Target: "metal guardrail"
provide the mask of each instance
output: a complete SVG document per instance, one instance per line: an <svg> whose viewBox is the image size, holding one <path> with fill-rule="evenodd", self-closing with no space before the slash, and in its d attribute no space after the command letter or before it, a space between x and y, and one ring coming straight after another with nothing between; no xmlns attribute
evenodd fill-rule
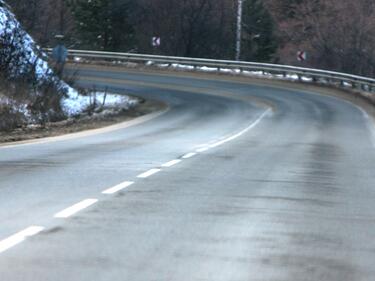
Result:
<svg viewBox="0 0 375 281"><path fill-rule="evenodd" d="M280 78L286 78L292 75L296 76L298 80L305 81L308 79L313 82L324 83L344 87L359 88L364 91L372 93L375 89L375 79L337 72L314 69L291 66L274 64L247 62L240 61L220 60L193 58L166 56L150 55L127 53L120 53L97 51L75 50L69 50L68 58L78 62L77 58L86 59L93 61L99 61L141 63L148 65L166 65L171 66L175 65L184 66L188 66L198 71L204 67L220 69L228 69L235 70L239 73L250 72L260 72L264 74L273 75ZM51 53L52 49L46 49L47 53Z"/></svg>

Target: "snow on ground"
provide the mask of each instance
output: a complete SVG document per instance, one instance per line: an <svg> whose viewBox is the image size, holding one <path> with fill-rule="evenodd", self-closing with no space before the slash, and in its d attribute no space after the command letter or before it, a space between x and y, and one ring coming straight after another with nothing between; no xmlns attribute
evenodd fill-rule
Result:
<svg viewBox="0 0 375 281"><path fill-rule="evenodd" d="M70 94L71 98L63 100L63 107L67 110L70 115L74 115L78 114L89 107L95 103L97 106L106 108L119 108L128 109L134 106L138 103L137 99L130 97L126 95L121 95L109 93L107 94L103 92L93 92L86 96L81 95L76 92Z"/></svg>
<svg viewBox="0 0 375 281"><path fill-rule="evenodd" d="M72 88L67 86L67 95L68 97L62 100L61 103L62 109L66 115L71 116L79 115L82 111L88 107L88 104L85 102L87 98L79 94L76 90Z"/></svg>
<svg viewBox="0 0 375 281"><path fill-rule="evenodd" d="M194 66L181 64L172 64L171 67L180 69L193 70L194 70Z"/></svg>
<svg viewBox="0 0 375 281"><path fill-rule="evenodd" d="M126 110L135 106L139 103L139 99L125 95L121 95L112 93L96 92L90 92L88 96L79 95L76 91L70 95L72 96L76 94L75 98L66 99L63 101L63 105L70 115L68 116L73 116L82 113L91 106L95 103L96 105L96 109L105 110L120 110L124 109ZM0 106L5 105L10 108L13 113L23 114L22 115L27 124L35 124L36 122L33 118L33 116L27 104L17 102L7 97L0 95Z"/></svg>
<svg viewBox="0 0 375 281"><path fill-rule="evenodd" d="M27 105L25 104L15 102L15 101L4 96L0 96L0 106L3 105L5 105L11 108L14 113L18 113L22 114L27 117L31 115L30 114L27 108Z"/></svg>
<svg viewBox="0 0 375 281"><path fill-rule="evenodd" d="M219 70L221 71L219 72L226 73L237 73L232 69L223 68Z"/></svg>
<svg viewBox="0 0 375 281"><path fill-rule="evenodd" d="M273 74L268 72L252 70L252 71L238 69L226 68L206 67L208 66L195 67L191 65L185 64L156 64L152 61L147 61L145 66L152 66L154 65L161 68L166 68L170 67L174 69L190 70L194 70L196 69L203 72L217 72L229 74L240 74L248 76L256 77L269 78L285 80L294 81L313 82L313 79L311 77L303 76L300 77L296 74L286 74L288 75L280 74Z"/></svg>
<svg viewBox="0 0 375 281"><path fill-rule="evenodd" d="M183 64L157 64L155 65L161 68L166 68L170 67L176 69L192 70L196 69L203 72L217 72L229 74L240 74L248 76L279 79L284 80L296 81L313 82L313 80L311 77L303 76L300 77L296 74L286 74L288 75L280 74L273 74L269 72L261 71L255 71L257 70L250 71L238 69L224 68L209 67L205 66L199 67L195 67L191 65ZM146 65L150 66L154 65L153 61L148 61Z"/></svg>
<svg viewBox="0 0 375 281"><path fill-rule="evenodd" d="M213 72L218 71L218 68L213 67L209 67L203 66L204 67L199 67L198 69L205 72Z"/></svg>
<svg viewBox="0 0 375 281"><path fill-rule="evenodd" d="M66 97L62 101L62 106L64 113L68 116L76 115L78 114L87 107L86 98L79 95L77 91L72 88L64 82L58 79L48 65L45 54L41 52L40 48L36 44L32 38L23 28L9 8L4 2L3 0L0 0L0 39L5 41L6 44L15 47L15 51L11 54L12 61L8 64L9 68L9 72L13 77L18 77L24 74L35 72L35 80L41 85L52 82L56 85L57 89L66 93Z"/></svg>
<svg viewBox="0 0 375 281"><path fill-rule="evenodd" d="M48 66L47 62L40 57L39 52L39 47L35 43L31 36L24 31L20 24L15 17L13 13L9 11L9 10L2 0L0 3L0 36L4 38L9 38L12 43L17 49L16 58L21 58L25 61L17 61L11 62L15 67L11 70L14 75L22 74L29 70L28 66L32 65L35 66L35 73L38 80L43 80L47 78L47 76L52 74L52 72Z"/></svg>

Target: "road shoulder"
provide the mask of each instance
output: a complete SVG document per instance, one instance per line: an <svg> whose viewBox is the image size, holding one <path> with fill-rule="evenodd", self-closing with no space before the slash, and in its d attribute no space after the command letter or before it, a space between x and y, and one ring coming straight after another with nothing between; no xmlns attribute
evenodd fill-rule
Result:
<svg viewBox="0 0 375 281"><path fill-rule="evenodd" d="M8 133L0 133L0 148L8 147L12 146L39 143L69 139L103 133L137 125L155 118L169 110L167 105L159 101L153 100L146 100L133 108L116 115L103 117L91 118L86 118L81 120L67 121L62 122L59 124L52 124L44 128L30 129L30 131L21 130Z"/></svg>

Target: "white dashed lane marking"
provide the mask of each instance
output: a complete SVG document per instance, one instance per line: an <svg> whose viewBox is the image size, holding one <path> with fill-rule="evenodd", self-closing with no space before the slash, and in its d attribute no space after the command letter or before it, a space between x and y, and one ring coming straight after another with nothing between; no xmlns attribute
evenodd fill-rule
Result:
<svg viewBox="0 0 375 281"><path fill-rule="evenodd" d="M198 154L196 153L187 153L189 154L185 154L185 155L181 157L184 159L188 159L195 156L196 155Z"/></svg>
<svg viewBox="0 0 375 281"><path fill-rule="evenodd" d="M181 162L183 160L178 159L177 159L170 161L162 165L162 167L171 167Z"/></svg>
<svg viewBox="0 0 375 281"><path fill-rule="evenodd" d="M161 169L150 169L150 170L141 174L136 177L138 178L147 178L161 171Z"/></svg>
<svg viewBox="0 0 375 281"><path fill-rule="evenodd" d="M210 149L210 147L205 147L195 150L199 153L204 152Z"/></svg>
<svg viewBox="0 0 375 281"><path fill-rule="evenodd" d="M134 182L126 181L122 183L106 190L101 193L103 194L107 194L107 195L116 193L128 187L133 184L134 184Z"/></svg>
<svg viewBox="0 0 375 281"><path fill-rule="evenodd" d="M98 202L98 199L86 199L54 215L56 216L53 217L58 218L67 218L77 213L82 210L87 208L92 205Z"/></svg>
<svg viewBox="0 0 375 281"><path fill-rule="evenodd" d="M37 226L30 226L24 230L17 233L1 241L0 242L0 253L2 253L7 250L21 243L26 240L26 238L36 235L45 229L43 228L45 227Z"/></svg>
<svg viewBox="0 0 375 281"><path fill-rule="evenodd" d="M30 226L24 230L17 233L1 241L0 242L0 253L1 253L19 244L24 241L29 237L36 235L45 229L41 226ZM233 140L241 136L256 126L271 110L266 110L261 116L245 129L238 133L229 137L212 144L208 144L203 147L198 149L194 152L188 153L181 157L183 159L188 159L194 156L198 153L207 151L211 148L215 148ZM55 218L67 218L75 214L84 209L85 209L98 202L98 199L86 199L54 215ZM103 191L102 194L113 194L122 190L135 183L130 181L126 181ZM151 169L137 176L137 178L147 178L161 171L161 169L155 169ZM180 159L176 159L163 164L162 167L168 168L173 166L183 161Z"/></svg>

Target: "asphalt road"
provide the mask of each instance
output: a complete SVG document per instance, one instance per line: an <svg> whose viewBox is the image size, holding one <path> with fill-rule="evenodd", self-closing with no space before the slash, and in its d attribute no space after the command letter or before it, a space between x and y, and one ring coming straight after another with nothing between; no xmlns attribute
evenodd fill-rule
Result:
<svg viewBox="0 0 375 281"><path fill-rule="evenodd" d="M278 281L297 280L358 281L375 279L375 154L373 126L359 108L342 100L313 93L241 83L218 77L183 77L179 75L149 73L84 70L80 83L85 86L108 87L112 90L164 101L169 105L169 110L130 127L96 134L54 139L33 144L0 147L0 281L49 280L89 281L93 280L168 281L213 280L247 281L251 280Z"/></svg>

